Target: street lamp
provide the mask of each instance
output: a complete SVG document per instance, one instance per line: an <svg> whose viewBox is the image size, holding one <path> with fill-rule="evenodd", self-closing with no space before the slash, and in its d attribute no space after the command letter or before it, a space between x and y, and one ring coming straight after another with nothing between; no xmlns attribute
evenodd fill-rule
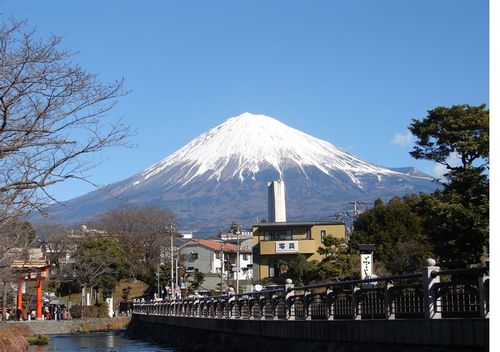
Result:
<svg viewBox="0 0 500 352"><path fill-rule="evenodd" d="M171 221L167 224L166 229L167 232L170 236L170 271L171 293L170 298L173 300L175 297L174 276L174 253L173 240L174 234L177 230L175 224Z"/></svg>
<svg viewBox="0 0 500 352"><path fill-rule="evenodd" d="M159 298L161 297L160 288L160 266L158 263L157 268L156 276L157 278L157 298Z"/></svg>
<svg viewBox="0 0 500 352"><path fill-rule="evenodd" d="M224 245L222 242L220 245L220 293L222 297L222 290L224 286Z"/></svg>
<svg viewBox="0 0 500 352"><path fill-rule="evenodd" d="M359 214L359 210L357 209L357 205L365 205L366 203L366 202L358 200L354 200L349 202L350 205L351 203L354 207L354 211L353 216L355 217Z"/></svg>
<svg viewBox="0 0 500 352"><path fill-rule="evenodd" d="M237 240L237 245L236 252L237 250L236 256L237 254L236 263L236 270L237 268L236 275L236 294L239 294L239 283L240 263L240 248L239 235L241 232L240 226L234 223L231 226L231 232L236 236Z"/></svg>

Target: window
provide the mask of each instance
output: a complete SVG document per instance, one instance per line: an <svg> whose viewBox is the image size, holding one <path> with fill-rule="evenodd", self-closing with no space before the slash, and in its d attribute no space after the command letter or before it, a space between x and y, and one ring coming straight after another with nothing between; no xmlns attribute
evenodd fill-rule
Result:
<svg viewBox="0 0 500 352"><path fill-rule="evenodd" d="M278 260L273 259L269 259L268 268L269 266L269 276L270 278L274 278L277 273L278 275L278 269L277 271L278 264Z"/></svg>
<svg viewBox="0 0 500 352"><path fill-rule="evenodd" d="M248 259L248 255L249 254L245 253L243 255L243 260L247 261Z"/></svg>
<svg viewBox="0 0 500 352"><path fill-rule="evenodd" d="M264 241L268 241L287 240L291 240L293 239L294 231L293 229L281 229L279 230L268 230L264 231L263 238Z"/></svg>
<svg viewBox="0 0 500 352"><path fill-rule="evenodd" d="M218 251L216 252L215 253L216 259L220 259L220 254L222 253Z"/></svg>
<svg viewBox="0 0 500 352"><path fill-rule="evenodd" d="M306 235L306 239L309 240L312 238L311 234L311 230L309 230L311 229L307 230Z"/></svg>
<svg viewBox="0 0 500 352"><path fill-rule="evenodd" d="M199 259L198 258L198 253L190 253L189 257L191 262L192 261Z"/></svg>
<svg viewBox="0 0 500 352"><path fill-rule="evenodd" d="M272 278L279 277L283 277L287 273L289 269L289 265L286 261L278 259L269 259L268 266L269 264L269 277Z"/></svg>
<svg viewBox="0 0 500 352"><path fill-rule="evenodd" d="M321 230L320 235L321 233L321 242L323 243L324 238L326 235L326 230Z"/></svg>

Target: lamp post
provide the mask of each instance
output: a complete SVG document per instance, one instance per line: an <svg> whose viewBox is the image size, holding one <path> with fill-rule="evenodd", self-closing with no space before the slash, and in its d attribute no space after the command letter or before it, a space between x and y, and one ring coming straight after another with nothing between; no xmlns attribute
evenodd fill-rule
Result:
<svg viewBox="0 0 500 352"><path fill-rule="evenodd" d="M362 205L366 204L366 202L358 200L354 200L349 202L349 204L355 205L354 206L354 211L353 216L356 217L358 215L359 211L357 208L358 203L359 204Z"/></svg>
<svg viewBox="0 0 500 352"><path fill-rule="evenodd" d="M234 223L231 226L231 230L234 235L235 235L237 239L237 244L236 253L237 257L236 260L236 267L237 271L236 272L236 294L239 294L239 283L240 263L240 249L239 234L241 233L240 226Z"/></svg>
<svg viewBox="0 0 500 352"><path fill-rule="evenodd" d="M224 246L221 242L221 253L220 258L221 262L220 273L220 294L221 296L223 293L223 285L224 281L223 277L224 265Z"/></svg>
<svg viewBox="0 0 500 352"><path fill-rule="evenodd" d="M157 278L157 298L159 298L161 297L160 286L160 266L158 263L157 268L156 276Z"/></svg>
<svg viewBox="0 0 500 352"><path fill-rule="evenodd" d="M170 236L170 275L171 289L171 293L170 298L173 299L175 298L174 275L174 255L173 240L174 232L176 231L176 227L174 223L170 221L168 224L166 229Z"/></svg>
<svg viewBox="0 0 500 352"><path fill-rule="evenodd" d="M179 286L179 260L178 256L176 257L175 258L175 285L176 291Z"/></svg>

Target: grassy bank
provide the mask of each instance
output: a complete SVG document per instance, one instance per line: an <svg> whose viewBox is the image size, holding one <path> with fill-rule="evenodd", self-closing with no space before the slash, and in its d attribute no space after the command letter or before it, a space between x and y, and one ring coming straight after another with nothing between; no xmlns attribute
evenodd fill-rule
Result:
<svg viewBox="0 0 500 352"><path fill-rule="evenodd" d="M131 317L116 317L112 319L108 319L90 320L81 322L78 327L77 326L71 333L87 333L96 331L100 331L121 330L126 328L130 322Z"/></svg>
<svg viewBox="0 0 500 352"><path fill-rule="evenodd" d="M126 329L130 321L130 317L120 316L121 317L109 318L94 318L80 319L58 320L59 321L51 320L39 321L35 320L31 321L15 322L11 322L7 325L28 327L34 336L43 335L76 334L93 332L96 331L104 331L121 330Z"/></svg>
<svg viewBox="0 0 500 352"><path fill-rule="evenodd" d="M27 337L34 335L31 330L28 326L20 326L2 323L0 323L0 352L10 352L15 351L24 352L28 350L28 346Z"/></svg>
<svg viewBox="0 0 500 352"><path fill-rule="evenodd" d="M130 321L130 317L116 317L112 319L69 320L63 321L37 321L14 323L0 323L0 352L27 352L29 344L34 344L39 345L49 343L50 338L46 335L64 333L88 333L96 331L100 331L121 330L126 328ZM54 331L47 330L49 327Z"/></svg>

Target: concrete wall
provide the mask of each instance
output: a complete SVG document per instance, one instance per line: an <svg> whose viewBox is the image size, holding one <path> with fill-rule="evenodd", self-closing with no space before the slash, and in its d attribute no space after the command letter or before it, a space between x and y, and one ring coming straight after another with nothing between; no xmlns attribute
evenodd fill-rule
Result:
<svg viewBox="0 0 500 352"><path fill-rule="evenodd" d="M9 324L16 325L24 325L29 327L35 335L45 335L64 334L86 332L100 330L110 330L123 329L129 324L130 317L119 317L115 318L97 318L81 319L59 320L38 320L15 322L9 321Z"/></svg>
<svg viewBox="0 0 500 352"><path fill-rule="evenodd" d="M276 343L282 342L288 351L305 351L304 346L314 346L321 343L322 348L317 346L311 350L326 351L333 345L337 346L336 350L341 351L338 346L351 346L345 351L357 351L356 346L363 347L371 346L370 351L378 350L383 351L421 351L424 347L426 351L488 351L489 333L489 319L406 320L338 321L299 321L241 320L173 317L134 315L129 328L132 336L148 339L148 334L152 334L155 329L165 332L170 329L188 331L192 337L196 330L203 336L218 334L243 337L250 341L254 339L262 339ZM302 349L293 349L294 344ZM381 348L373 349L374 345Z"/></svg>

